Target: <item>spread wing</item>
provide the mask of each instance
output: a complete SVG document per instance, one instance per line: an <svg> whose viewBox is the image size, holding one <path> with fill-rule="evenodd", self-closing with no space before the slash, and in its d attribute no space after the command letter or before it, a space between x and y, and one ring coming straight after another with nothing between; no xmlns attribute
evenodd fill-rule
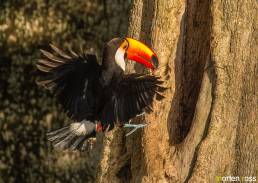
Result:
<svg viewBox="0 0 258 183"><path fill-rule="evenodd" d="M131 74L125 76L117 85L113 87L112 96L104 108L102 112L101 121L104 125L110 124L113 126L114 122L122 122L120 123L128 122L132 118L142 113L146 110L152 110L152 103L156 95L158 100L163 99L162 92L164 92L165 88L161 86L162 82L157 77L148 75Z"/></svg>
<svg viewBox="0 0 258 183"><path fill-rule="evenodd" d="M37 66L39 73L40 78L37 83L45 87L50 90L55 94L67 113L73 120L80 121L84 119L91 119L93 115L95 106L95 99L96 91L95 93L96 86L98 82L100 71L100 67L96 60L96 56L83 53L84 54L77 54L72 51L68 54L63 52L63 51L52 45L51 44L52 53L42 50L43 58L38 60Z"/></svg>

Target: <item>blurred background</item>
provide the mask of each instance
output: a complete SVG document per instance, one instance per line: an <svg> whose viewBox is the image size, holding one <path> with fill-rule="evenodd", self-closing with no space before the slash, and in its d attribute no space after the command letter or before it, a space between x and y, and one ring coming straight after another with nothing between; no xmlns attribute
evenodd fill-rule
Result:
<svg viewBox="0 0 258 183"><path fill-rule="evenodd" d="M79 153L77 152L62 152L52 149L51 145L46 140L46 133L51 129L55 129L64 125L70 122L53 96L47 91L39 87L35 83L36 78L35 71L35 63L40 54L39 49L48 48L49 43L53 43L58 46L65 49L70 47L77 51L80 48L97 54L98 58L101 59L102 48L105 42L114 37L125 36L127 31L130 0L20 0L0 0L0 131L0 182L94 182L95 174L100 150L95 148L92 150Z"/></svg>

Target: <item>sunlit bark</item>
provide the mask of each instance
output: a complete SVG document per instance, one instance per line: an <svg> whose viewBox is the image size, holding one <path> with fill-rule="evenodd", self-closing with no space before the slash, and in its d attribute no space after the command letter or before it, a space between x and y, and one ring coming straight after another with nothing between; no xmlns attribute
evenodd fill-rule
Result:
<svg viewBox="0 0 258 183"><path fill-rule="evenodd" d="M258 176L258 131L254 128L258 126L257 115L257 65L258 56L257 37L258 14L257 1L253 0L241 1L210 1L202 0L198 1L148 0L134 0L132 4L131 16L129 26L129 35L150 45L155 49L159 57L161 67L158 73L166 80L166 85L170 89L165 93L166 98L163 102L154 102L154 112L145 116L140 122L146 121L150 123L145 129L125 138L123 129L118 128L113 132L109 134L109 140L104 141L104 152L98 174L98 182L188 182L214 182L217 176ZM131 71L142 71L138 66L131 66Z"/></svg>

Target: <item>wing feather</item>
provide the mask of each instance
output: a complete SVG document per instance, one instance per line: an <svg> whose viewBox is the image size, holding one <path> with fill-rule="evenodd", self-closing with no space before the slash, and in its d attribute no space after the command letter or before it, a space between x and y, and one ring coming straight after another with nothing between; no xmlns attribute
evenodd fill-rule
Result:
<svg viewBox="0 0 258 183"><path fill-rule="evenodd" d="M90 119L94 113L96 94L95 90L100 76L101 68L97 63L96 56L83 53L82 54L78 54L72 51L70 53L66 53L60 49L53 45L50 45L52 52L41 50L42 54L42 58L38 60L37 66L39 73L39 79L36 83L50 90L55 94L70 118L71 118L77 121L80 121L84 119Z"/></svg>
<svg viewBox="0 0 258 183"><path fill-rule="evenodd" d="M115 97L116 105L110 102L105 106L102 114L101 119L104 124L109 123L113 123L118 122L123 123L127 122L131 119L141 114L145 111L152 111L152 104L156 95L158 100L160 100L164 98L162 94L165 90L165 88L161 86L163 82L158 77L147 75L134 74L130 74L125 76L114 88L112 94L114 99ZM105 114L113 114L109 116ZM117 110L117 106L119 109Z"/></svg>

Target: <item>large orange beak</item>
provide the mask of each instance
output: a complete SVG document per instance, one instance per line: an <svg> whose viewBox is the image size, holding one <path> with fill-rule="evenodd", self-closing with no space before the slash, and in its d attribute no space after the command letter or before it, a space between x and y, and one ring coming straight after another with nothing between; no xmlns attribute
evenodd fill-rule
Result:
<svg viewBox="0 0 258 183"><path fill-rule="evenodd" d="M126 38L126 42L127 41L129 45L126 54L127 52L127 58L130 60L132 60L144 65L144 66L153 70L157 69L158 67L158 60L157 56L154 52L153 50L152 50L147 46L139 41L136 40L131 38Z"/></svg>

